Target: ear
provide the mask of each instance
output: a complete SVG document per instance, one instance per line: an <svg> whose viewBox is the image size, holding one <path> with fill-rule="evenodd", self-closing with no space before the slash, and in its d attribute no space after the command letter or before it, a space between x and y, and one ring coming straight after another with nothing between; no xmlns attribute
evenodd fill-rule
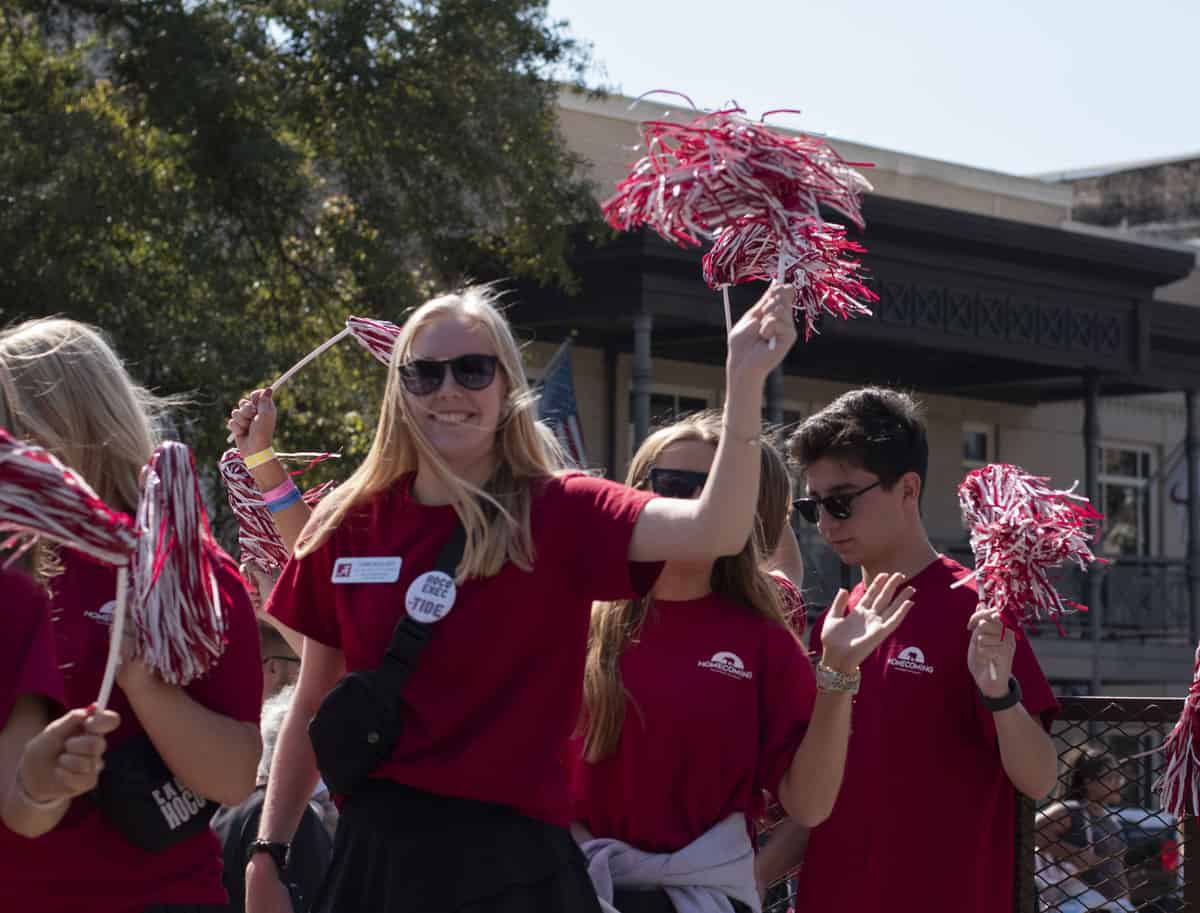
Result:
<svg viewBox="0 0 1200 913"><path fill-rule="evenodd" d="M911 499L915 504L919 504L922 490L922 483L919 475L915 472L908 472L903 475L900 480L904 497L907 500Z"/></svg>

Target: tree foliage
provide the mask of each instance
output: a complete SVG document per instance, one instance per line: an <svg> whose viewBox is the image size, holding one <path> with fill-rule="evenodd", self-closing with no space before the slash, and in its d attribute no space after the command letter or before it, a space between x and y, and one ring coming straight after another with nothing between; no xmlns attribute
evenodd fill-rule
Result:
<svg viewBox="0 0 1200 913"><path fill-rule="evenodd" d="M355 314L399 320L406 308L486 262L512 274L570 286L567 252L574 227L593 218L591 198L557 132L554 102L559 81L580 81L588 56L538 0L260 0L9 0L0 11L0 314L5 322L57 312L95 323L109 332L139 378L159 391L192 395L188 436L206 463L224 447L223 416L241 392L268 380ZM382 378L380 365L348 341L297 377L283 394L286 443L298 449L365 450Z"/></svg>

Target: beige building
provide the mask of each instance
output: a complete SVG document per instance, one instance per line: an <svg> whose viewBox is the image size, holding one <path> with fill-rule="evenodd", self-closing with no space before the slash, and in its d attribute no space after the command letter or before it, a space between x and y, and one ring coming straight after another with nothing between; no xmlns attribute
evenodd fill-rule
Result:
<svg viewBox="0 0 1200 913"><path fill-rule="evenodd" d="M866 205L868 260L882 297L874 318L824 327L821 337L794 350L770 399L774 415L790 426L854 385L884 382L914 390L926 404L932 457L925 504L929 530L939 547L959 553L966 549L954 491L966 470L991 460L1016 463L1065 487L1087 480L1085 420L1091 418L1097 449L1094 484L1107 519L1101 548L1114 562L1098 581L1100 619L1072 618L1066 639L1046 630L1034 642L1049 676L1064 691L1084 692L1098 682L1102 693L1182 695L1191 679L1199 583L1188 589L1185 389L1200 387L1200 321L1188 312L1200 303L1194 248L1073 222L1073 185L1004 174L833 140L845 159L876 163L867 174L875 188ZM582 294L521 305L515 318L531 339L528 364L536 374L568 332L577 332L572 365L588 462L622 476L635 439L635 392L648 395L651 418L721 404L721 299L701 282L698 252L671 249L653 238L626 238L581 255ZM564 139L590 163L600 196L608 194L636 157L638 120L668 112L685 119L689 112L650 100L631 110L629 98L591 99L565 91L559 99ZM812 530L801 530L813 598L819 603L846 574ZM1062 587L1073 596L1087 598L1081 578L1067 574ZM639 346L653 354L641 372L636 378ZM1089 383L1096 395L1087 409Z"/></svg>

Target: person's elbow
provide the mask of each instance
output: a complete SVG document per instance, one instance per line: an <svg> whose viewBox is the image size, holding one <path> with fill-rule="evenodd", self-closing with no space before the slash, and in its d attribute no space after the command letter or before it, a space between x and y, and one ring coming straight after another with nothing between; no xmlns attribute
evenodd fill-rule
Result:
<svg viewBox="0 0 1200 913"><path fill-rule="evenodd" d="M780 786L778 797L790 819L802 826L811 829L816 827L828 819L832 813L836 798L836 794L824 799L792 784L790 776L786 776L784 781Z"/></svg>
<svg viewBox="0 0 1200 913"><path fill-rule="evenodd" d="M1041 765L1041 768L1027 777L1024 783L1016 784L1020 792L1032 800L1039 802L1049 797L1056 786L1057 778L1055 764L1048 765Z"/></svg>

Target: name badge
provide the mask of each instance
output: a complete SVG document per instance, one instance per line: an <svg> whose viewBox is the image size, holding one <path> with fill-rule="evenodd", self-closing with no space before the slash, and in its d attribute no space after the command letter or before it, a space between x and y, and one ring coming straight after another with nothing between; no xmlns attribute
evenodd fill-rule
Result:
<svg viewBox="0 0 1200 913"><path fill-rule="evenodd" d="M337 559L333 568L331 579L332 584L374 584L395 583L399 577L402 561L401 557L350 557Z"/></svg>
<svg viewBox="0 0 1200 913"><path fill-rule="evenodd" d="M439 621L449 613L456 599L456 587L453 577L443 572L435 570L422 574L411 584L406 593L405 606L410 617L421 623L431 623Z"/></svg>

